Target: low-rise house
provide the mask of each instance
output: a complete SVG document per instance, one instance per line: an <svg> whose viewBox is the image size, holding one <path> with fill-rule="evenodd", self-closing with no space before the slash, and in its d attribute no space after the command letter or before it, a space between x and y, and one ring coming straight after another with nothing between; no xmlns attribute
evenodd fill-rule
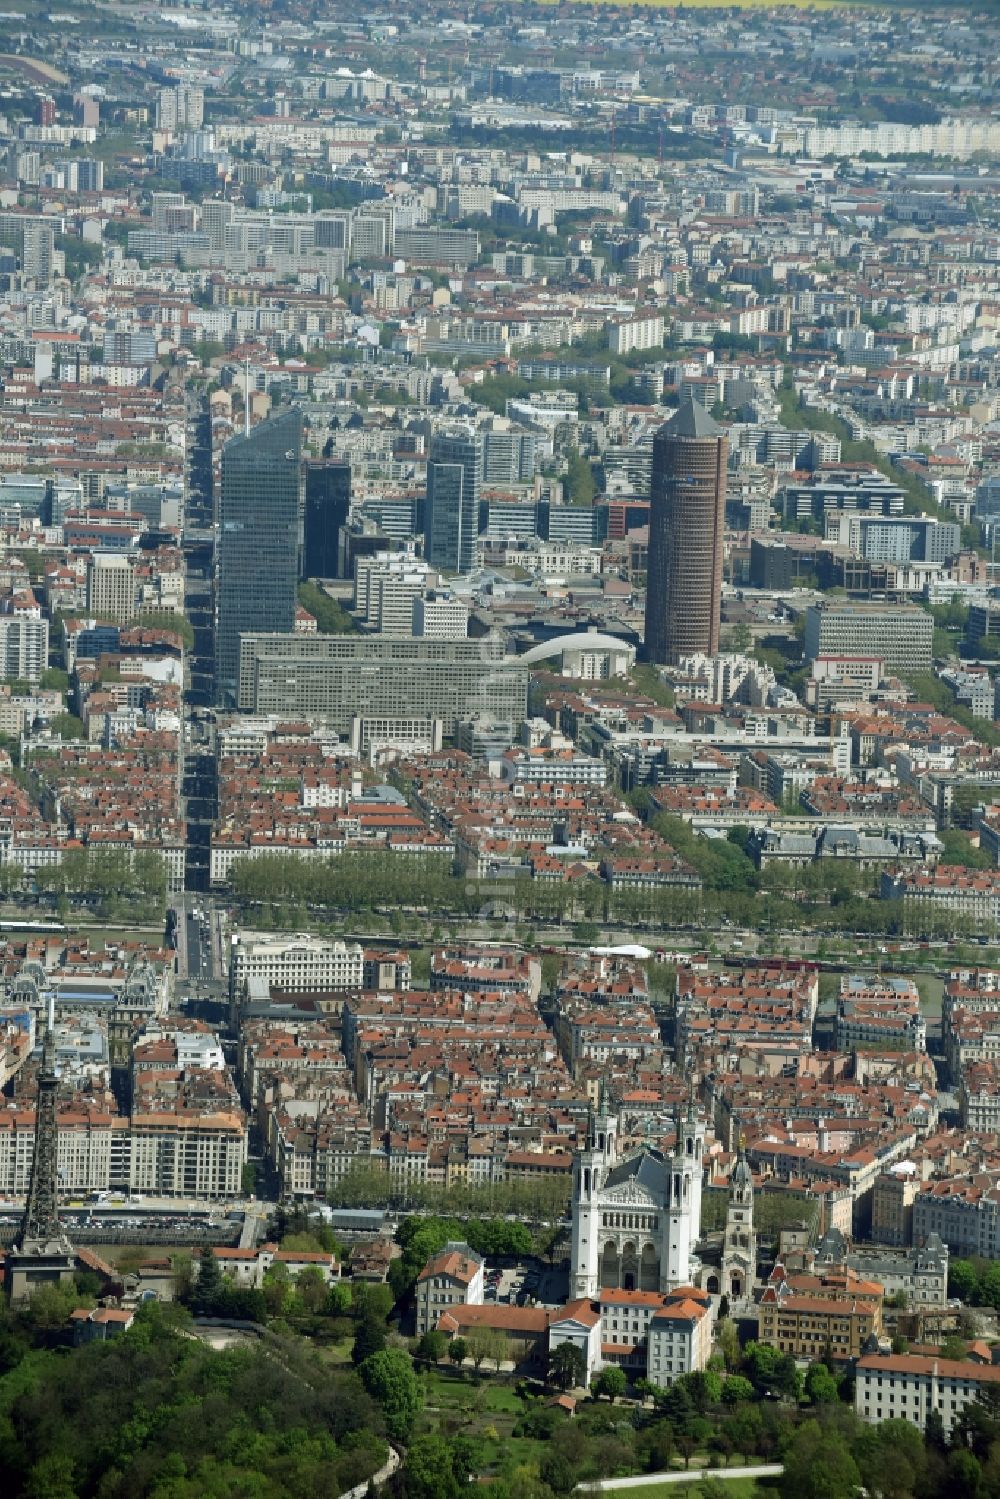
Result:
<svg viewBox="0 0 1000 1499"><path fill-rule="evenodd" d="M418 1337L437 1327L443 1313L450 1308L461 1306L483 1306L485 1290L485 1263L465 1242L449 1242L440 1253L429 1260L417 1279L415 1290L416 1308L416 1329Z"/></svg>

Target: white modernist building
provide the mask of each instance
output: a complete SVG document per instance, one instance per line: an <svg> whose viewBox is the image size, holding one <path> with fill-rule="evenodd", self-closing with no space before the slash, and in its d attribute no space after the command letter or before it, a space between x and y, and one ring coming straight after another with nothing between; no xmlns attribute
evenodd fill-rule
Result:
<svg viewBox="0 0 1000 1499"><path fill-rule="evenodd" d="M701 1197L705 1127L697 1117L692 1101L677 1122L677 1143L672 1157L647 1146L628 1158L619 1159L617 1141L618 1120L603 1102L591 1119L585 1146L577 1155L573 1173L571 1297L598 1299L602 1288L665 1293L697 1282L701 1270L695 1254L701 1223Z"/></svg>

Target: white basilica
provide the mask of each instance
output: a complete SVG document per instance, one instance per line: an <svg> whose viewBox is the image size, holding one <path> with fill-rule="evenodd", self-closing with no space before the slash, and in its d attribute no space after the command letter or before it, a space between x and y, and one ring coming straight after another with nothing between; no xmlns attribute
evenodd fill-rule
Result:
<svg viewBox="0 0 1000 1499"><path fill-rule="evenodd" d="M647 1146L620 1160L617 1145L618 1120L603 1100L590 1119L587 1140L573 1164L571 1298L597 1298L602 1287L666 1293L681 1285L696 1284L701 1269L694 1254L701 1227L701 1194L705 1129L690 1101L686 1114L677 1116L677 1143L672 1157Z"/></svg>

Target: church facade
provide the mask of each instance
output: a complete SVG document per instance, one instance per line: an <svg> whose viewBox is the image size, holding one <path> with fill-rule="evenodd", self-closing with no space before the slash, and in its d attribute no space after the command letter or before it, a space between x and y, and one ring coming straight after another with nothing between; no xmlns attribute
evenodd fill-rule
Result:
<svg viewBox="0 0 1000 1499"><path fill-rule="evenodd" d="M700 1232L705 1130L692 1105L677 1119L677 1140L672 1156L647 1146L623 1159L618 1152L618 1118L602 1103L589 1122L587 1138L574 1163L572 1215L571 1297L597 1299L603 1289L663 1293L697 1283L701 1271L695 1253Z"/></svg>
<svg viewBox="0 0 1000 1499"><path fill-rule="evenodd" d="M722 1253L721 1274L718 1290L736 1302L750 1296L757 1279L757 1247L753 1209L753 1178L746 1158L745 1149L741 1143L740 1153L730 1179L730 1191ZM709 1290L715 1289L709 1280L706 1284Z"/></svg>

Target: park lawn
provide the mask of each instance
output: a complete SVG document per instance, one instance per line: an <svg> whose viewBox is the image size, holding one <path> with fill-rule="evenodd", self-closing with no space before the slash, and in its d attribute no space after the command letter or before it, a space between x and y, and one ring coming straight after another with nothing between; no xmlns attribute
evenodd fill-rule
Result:
<svg viewBox="0 0 1000 1499"><path fill-rule="evenodd" d="M529 1465L537 1467L547 1450L547 1442L527 1437L515 1437L505 1434L501 1426L496 1422L498 1434L496 1439L481 1438L483 1453L486 1460L486 1473L497 1474L505 1462L518 1467Z"/></svg>
<svg viewBox="0 0 1000 1499"><path fill-rule="evenodd" d="M475 1441L478 1451L477 1469L481 1476L493 1476L506 1465L538 1464L546 1453L546 1441L529 1437L513 1437L513 1431L527 1406L508 1381L485 1375L478 1382L468 1374L463 1378L449 1371L435 1369L420 1377L425 1401L419 1420L419 1430L449 1434L455 1430Z"/></svg>
<svg viewBox="0 0 1000 1499"><path fill-rule="evenodd" d="M323 1358L336 1365L350 1364L354 1340L353 1334L343 1339L333 1341L319 1345L315 1345Z"/></svg>
<svg viewBox="0 0 1000 1499"><path fill-rule="evenodd" d="M654 1483L612 1492L619 1499L685 1499L688 1494L694 1499L700 1494L700 1469L694 1468L691 1473L689 1482ZM712 1477L725 1482L728 1499L761 1499L774 1492L764 1487L755 1479L747 1477L735 1477L728 1480L724 1469L711 1470Z"/></svg>
<svg viewBox="0 0 1000 1499"><path fill-rule="evenodd" d="M478 1413L484 1416L503 1413L517 1417L522 1414L524 1403L509 1384L491 1375L484 1375L478 1382L468 1373L463 1376L440 1369L433 1369L422 1375L421 1380L425 1393L425 1402L428 1406L451 1410L465 1410L472 1414Z"/></svg>
<svg viewBox="0 0 1000 1499"><path fill-rule="evenodd" d="M495 1476L504 1464L539 1464L546 1451L546 1443L542 1440L511 1435L519 1415L487 1411L462 1412L458 1406L430 1409L425 1406L418 1419L418 1432L448 1435L459 1433L472 1440L476 1447L476 1469L479 1476Z"/></svg>

